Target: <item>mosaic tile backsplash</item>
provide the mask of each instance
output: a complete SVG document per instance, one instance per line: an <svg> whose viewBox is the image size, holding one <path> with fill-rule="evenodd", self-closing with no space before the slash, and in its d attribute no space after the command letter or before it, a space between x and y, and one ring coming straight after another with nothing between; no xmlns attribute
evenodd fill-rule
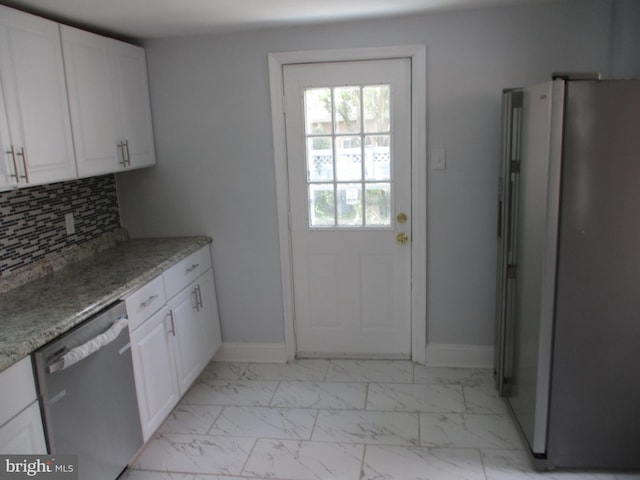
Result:
<svg viewBox="0 0 640 480"><path fill-rule="evenodd" d="M0 193L0 276L4 276L28 265L61 252L69 247L77 246L95 239L107 233L121 228L115 181L114 175L101 176L65 182L19 189ZM75 233L67 237L64 216L68 213L73 213L75 224Z"/></svg>

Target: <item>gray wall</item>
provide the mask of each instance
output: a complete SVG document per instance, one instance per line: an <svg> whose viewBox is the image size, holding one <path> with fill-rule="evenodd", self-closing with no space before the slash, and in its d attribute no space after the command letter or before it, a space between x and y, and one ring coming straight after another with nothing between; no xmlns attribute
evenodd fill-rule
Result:
<svg viewBox="0 0 640 480"><path fill-rule="evenodd" d="M608 76L612 68L614 20L621 21L610 0L579 0L573 2L522 7L499 8L350 23L275 29L231 34L155 40L146 43L158 163L155 168L119 175L118 180L122 220L132 236L167 236L206 233L214 238L213 255L224 341L233 342L284 342L282 305L267 56L270 52L411 44L427 44L428 132L428 148L447 148L448 170L428 172L428 211L419 213L428 217L428 342L444 344L490 345L493 341L496 203L500 139L500 90L547 80L553 70L599 71ZM618 60L617 70L632 68L626 51Z"/></svg>
<svg viewBox="0 0 640 480"><path fill-rule="evenodd" d="M619 78L636 78L640 77L640 69L638 65L640 62L640 1L636 0L616 0L613 7L612 28L612 52L611 56L612 66L612 76Z"/></svg>

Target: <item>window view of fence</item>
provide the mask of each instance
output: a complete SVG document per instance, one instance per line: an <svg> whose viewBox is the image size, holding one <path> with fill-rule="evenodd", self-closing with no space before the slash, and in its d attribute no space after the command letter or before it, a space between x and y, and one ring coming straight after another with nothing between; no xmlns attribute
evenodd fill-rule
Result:
<svg viewBox="0 0 640 480"><path fill-rule="evenodd" d="M306 153L310 227L387 227L391 225L392 171L390 109L390 85L373 85L306 89L305 94L306 140L307 144Z"/></svg>

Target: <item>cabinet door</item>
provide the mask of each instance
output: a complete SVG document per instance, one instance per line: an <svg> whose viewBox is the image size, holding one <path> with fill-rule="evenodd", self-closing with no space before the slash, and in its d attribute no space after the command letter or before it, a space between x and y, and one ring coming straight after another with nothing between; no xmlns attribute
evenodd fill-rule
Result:
<svg viewBox="0 0 640 480"><path fill-rule="evenodd" d="M168 308L163 308L131 334L132 355L138 402L144 441L148 439L164 420L179 400L180 394L175 366L175 359L173 351L173 338L174 332Z"/></svg>
<svg viewBox="0 0 640 480"><path fill-rule="evenodd" d="M0 190L5 190L17 184L16 167L13 161L12 149L12 143L9 131L8 124L7 112L4 101L4 96L1 82L0 84L0 147L2 150L2 159L0 162Z"/></svg>
<svg viewBox="0 0 640 480"><path fill-rule="evenodd" d="M71 179L76 177L76 170L58 24L53 22L1 6L0 13L0 79L3 87L12 143L16 151L21 183L37 184Z"/></svg>
<svg viewBox="0 0 640 480"><path fill-rule="evenodd" d="M31 405L11 420L0 429L0 454L46 454L47 452L44 436L42 422L39 407L37 402L33 402Z"/></svg>
<svg viewBox="0 0 640 480"><path fill-rule="evenodd" d="M197 314L197 293L194 283L173 298L168 304L173 316L175 331L174 343L180 392L184 394L203 369L207 362L204 358L205 344L201 319Z"/></svg>
<svg viewBox="0 0 640 480"><path fill-rule="evenodd" d="M201 322L203 329L203 337L205 341L204 354L205 362L209 362L221 346L221 336L217 302L215 292L214 279L212 270L208 270L205 274L200 277L197 282L198 304L199 311L197 313L201 318Z"/></svg>
<svg viewBox="0 0 640 480"><path fill-rule="evenodd" d="M145 54L144 49L136 46L120 42L114 42L115 66L114 70L118 96L118 104L120 131L121 140L125 142L125 149L127 168L139 168L155 164L155 157L152 128Z"/></svg>
<svg viewBox="0 0 640 480"><path fill-rule="evenodd" d="M88 176L114 172L121 168L123 160L117 125L116 94L113 70L112 40L98 35L66 26L61 26L61 34L66 74L78 172L79 176Z"/></svg>

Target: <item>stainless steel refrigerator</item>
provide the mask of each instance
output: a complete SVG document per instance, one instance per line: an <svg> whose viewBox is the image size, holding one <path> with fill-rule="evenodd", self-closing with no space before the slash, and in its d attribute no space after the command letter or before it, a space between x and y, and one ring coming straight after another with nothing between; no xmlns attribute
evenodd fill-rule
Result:
<svg viewBox="0 0 640 480"><path fill-rule="evenodd" d="M640 80L556 80L531 87L504 91L503 98L503 159L499 183L498 272L495 372L496 384L525 437L537 468L640 469Z"/></svg>

